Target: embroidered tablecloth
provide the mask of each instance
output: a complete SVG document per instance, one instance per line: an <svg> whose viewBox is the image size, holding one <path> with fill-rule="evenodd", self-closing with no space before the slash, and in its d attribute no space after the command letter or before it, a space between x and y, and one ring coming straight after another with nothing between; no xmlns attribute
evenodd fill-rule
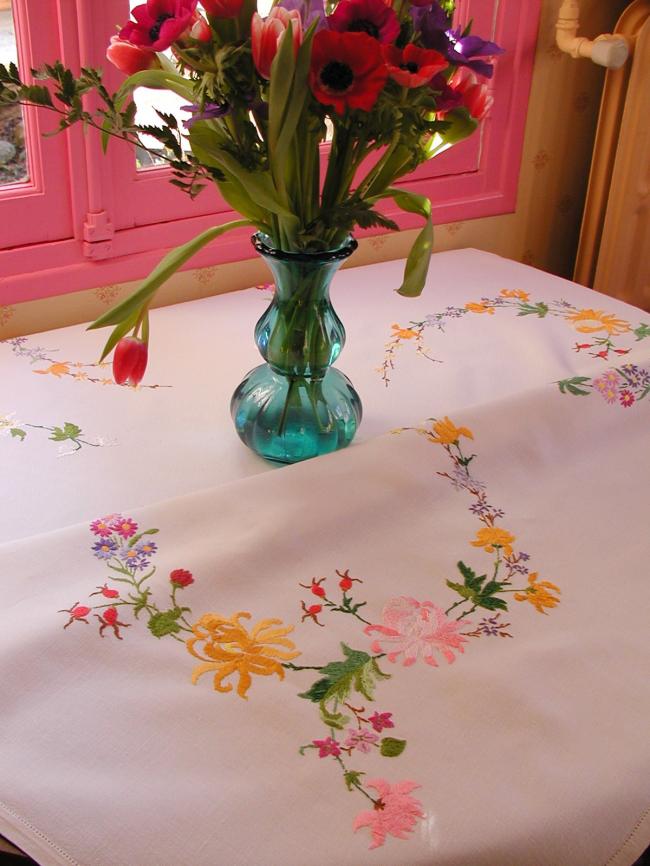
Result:
<svg viewBox="0 0 650 866"><path fill-rule="evenodd" d="M350 269L339 274L332 294L349 339L339 365L358 386L366 410L358 442L343 452L275 471L239 445L227 413L229 393L256 361L251 327L269 299L267 287L154 312L152 361L144 386L134 391L111 384L110 369L93 366L97 337L76 327L0 344L3 384L1 457L7 493L2 510L0 641L0 831L44 865L105 866L630 866L650 842L648 635L650 328L642 312L543 273L475 250L435 255L425 295L414 302L394 295L401 263Z"/></svg>

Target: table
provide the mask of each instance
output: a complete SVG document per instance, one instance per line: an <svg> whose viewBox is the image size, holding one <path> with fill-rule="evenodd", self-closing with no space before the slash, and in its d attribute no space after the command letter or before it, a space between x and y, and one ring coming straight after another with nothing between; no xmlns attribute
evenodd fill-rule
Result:
<svg viewBox="0 0 650 866"><path fill-rule="evenodd" d="M395 296L402 262L347 269L335 279L332 297L349 337L337 366L351 377L365 404L357 441L347 450L283 469L265 463L240 445L227 414L230 394L244 373L258 362L251 329L271 297L268 286L153 311L150 368L137 390L113 385L109 368L95 366L98 336L75 327L1 343L0 457L7 495L0 516L2 722L0 744L0 832L45 866L222 866L630 866L650 843L648 635L650 320L642 311L530 268L473 249L434 255L426 291L416 301Z"/></svg>

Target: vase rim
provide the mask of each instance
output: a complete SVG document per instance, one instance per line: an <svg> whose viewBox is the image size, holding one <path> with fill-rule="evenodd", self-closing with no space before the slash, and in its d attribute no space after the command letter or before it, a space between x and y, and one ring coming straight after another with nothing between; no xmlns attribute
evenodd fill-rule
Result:
<svg viewBox="0 0 650 866"><path fill-rule="evenodd" d="M317 261L325 263L346 259L358 248L358 241L350 235L346 241L339 247L335 249L316 252L293 252L281 250L272 246L268 235L258 232L251 237L251 241L256 250L262 255L285 261L312 262Z"/></svg>

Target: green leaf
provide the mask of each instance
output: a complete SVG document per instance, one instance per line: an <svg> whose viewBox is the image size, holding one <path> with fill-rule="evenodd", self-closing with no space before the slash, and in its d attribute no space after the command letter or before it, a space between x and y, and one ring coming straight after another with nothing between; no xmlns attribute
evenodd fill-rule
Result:
<svg viewBox="0 0 650 866"><path fill-rule="evenodd" d="M426 197L394 188L389 188L386 192L386 196L391 196L395 202L402 210L423 216L426 220L425 226L417 237L407 258L402 285L397 290L399 294L409 297L416 297L420 295L426 281L433 245L433 230L430 201Z"/></svg>
<svg viewBox="0 0 650 866"><path fill-rule="evenodd" d="M318 703L321 701L327 692L331 684L330 678L323 678L318 680L305 692L299 693L299 697L304 698L313 702Z"/></svg>
<svg viewBox="0 0 650 866"><path fill-rule="evenodd" d="M171 634L179 632L181 628L177 621L182 614L181 608L174 608L169 610L157 613L151 616L147 624L147 626L153 635L159 638Z"/></svg>
<svg viewBox="0 0 650 866"><path fill-rule="evenodd" d="M548 314L549 310L548 306L543 302L533 305L523 302L519 303L519 309L518 316L536 315L540 318L544 318Z"/></svg>
<svg viewBox="0 0 650 866"><path fill-rule="evenodd" d="M280 40L278 49L272 63L269 92L269 102L268 145L270 153L274 151L281 131L293 80L295 69L295 63L293 49L293 23L290 22Z"/></svg>
<svg viewBox="0 0 650 866"><path fill-rule="evenodd" d="M487 575L477 576L474 570L461 561L458 561L457 566L464 579L465 585L473 589L480 589L483 583L486 579Z"/></svg>
<svg viewBox="0 0 650 866"><path fill-rule="evenodd" d="M89 330L111 325L121 325L136 314L136 318L143 306L148 305L158 288L184 264L201 249L210 242L231 229L251 225L251 221L242 219L233 221L207 230L191 240L173 250L164 257L158 265L144 281L139 289L127 299L97 319L88 326Z"/></svg>
<svg viewBox="0 0 650 866"><path fill-rule="evenodd" d="M23 441L27 434L26 431L19 428L10 428L10 435L14 438L19 438L20 441Z"/></svg>
<svg viewBox="0 0 650 866"><path fill-rule="evenodd" d="M281 169L292 138L296 131L300 117L309 94L307 83L310 65L311 51L311 45L316 26L316 21L307 32L300 47L295 63L295 68L291 93L287 103L275 146L271 145L271 124L269 123L269 149L274 171ZM271 73L271 94L273 90L273 67ZM269 103L269 122L271 117L271 97ZM278 59L279 51L274 61ZM288 36L285 41L290 42Z"/></svg>
<svg viewBox="0 0 650 866"><path fill-rule="evenodd" d="M386 737L381 740L380 747L380 752L382 756L391 757L396 757L403 753L408 741L390 737Z"/></svg>
<svg viewBox="0 0 650 866"><path fill-rule="evenodd" d="M321 719L326 726L332 728L339 730L344 730L350 720L349 716L344 714L337 710L330 711L322 701L319 706L320 714Z"/></svg>
<svg viewBox="0 0 650 866"><path fill-rule="evenodd" d="M650 326L642 322L633 332L635 335L638 341L646 338L650 336Z"/></svg>
<svg viewBox="0 0 650 866"><path fill-rule="evenodd" d="M579 376L557 381L561 394L569 393L578 396L587 396L591 392L580 387L586 383L590 382L590 377L584 376Z"/></svg>
<svg viewBox="0 0 650 866"><path fill-rule="evenodd" d="M48 439L55 441L75 440L81 435L82 431L78 426L69 422L65 422L63 428L55 426L52 431L52 435Z"/></svg>
<svg viewBox="0 0 650 866"><path fill-rule="evenodd" d="M483 597L485 596L481 596L475 600L476 606L489 610L502 610L506 611L508 609L506 601L495 596Z"/></svg>
<svg viewBox="0 0 650 866"><path fill-rule="evenodd" d="M138 72L127 78L116 95L115 104L120 106L128 95L138 87L166 90L170 90L190 102L194 102L194 92L190 82L179 74L163 69L153 69Z"/></svg>
<svg viewBox="0 0 650 866"><path fill-rule="evenodd" d="M354 771L346 771L344 774L344 781L348 790L348 791L352 791L355 787L358 787L361 783L361 777L366 773L352 770Z"/></svg>
<svg viewBox="0 0 650 866"><path fill-rule="evenodd" d="M447 586L456 592L463 598L467 599L471 599L474 594L472 590L468 588L463 584L456 583L449 580L445 581Z"/></svg>

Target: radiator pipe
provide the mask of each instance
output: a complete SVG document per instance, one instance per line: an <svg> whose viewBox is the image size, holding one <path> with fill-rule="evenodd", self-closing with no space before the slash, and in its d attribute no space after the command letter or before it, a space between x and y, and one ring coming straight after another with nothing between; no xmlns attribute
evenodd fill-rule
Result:
<svg viewBox="0 0 650 866"><path fill-rule="evenodd" d="M577 36L579 25L579 7L578 0L563 0L558 15L556 26L556 41L559 48L574 58L590 58L595 64L614 69L622 68L631 52L627 40L621 35L604 34L593 40Z"/></svg>

